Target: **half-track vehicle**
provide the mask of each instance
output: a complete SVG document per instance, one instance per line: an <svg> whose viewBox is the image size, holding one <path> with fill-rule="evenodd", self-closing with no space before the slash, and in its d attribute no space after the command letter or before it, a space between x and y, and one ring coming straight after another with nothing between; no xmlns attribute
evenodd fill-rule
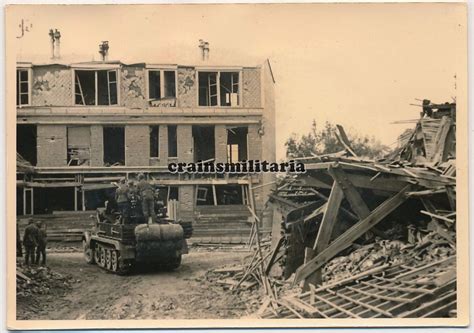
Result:
<svg viewBox="0 0 474 333"><path fill-rule="evenodd" d="M177 221L167 218L167 211L162 202L156 199L155 204L156 222L146 221L142 213L140 198L132 194L130 198L129 212L128 216L122 216L113 199L106 202L104 207L97 209L94 219L94 225L92 229L84 232L82 239L84 256L86 263L95 264L108 271L118 274L128 274L134 266L141 263L167 270L172 270L180 267L182 255L188 253L188 248L186 240L192 236L192 222Z"/></svg>

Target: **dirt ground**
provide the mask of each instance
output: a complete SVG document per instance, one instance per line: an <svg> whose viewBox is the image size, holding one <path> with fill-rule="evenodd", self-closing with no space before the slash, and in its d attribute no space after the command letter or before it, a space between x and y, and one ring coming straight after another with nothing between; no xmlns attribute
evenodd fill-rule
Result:
<svg viewBox="0 0 474 333"><path fill-rule="evenodd" d="M108 319L196 319L238 318L247 315L245 303L239 296L226 292L220 287L209 284L204 277L207 271L225 265L240 264L243 258L250 253L241 248L223 250L218 249L192 248L189 254L183 256L182 266L171 272L141 269L128 276L118 276L104 271L94 265L86 265L80 252L70 252L50 251L47 264L53 271L70 276L72 281L71 288L60 294L36 296L34 300L19 299L17 306L17 318L39 320Z"/></svg>

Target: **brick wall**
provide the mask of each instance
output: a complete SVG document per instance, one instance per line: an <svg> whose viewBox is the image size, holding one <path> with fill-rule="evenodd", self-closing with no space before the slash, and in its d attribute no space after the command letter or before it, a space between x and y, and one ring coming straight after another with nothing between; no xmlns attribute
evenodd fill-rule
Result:
<svg viewBox="0 0 474 333"><path fill-rule="evenodd" d="M259 134L258 133L259 125L255 124L248 126L248 159L253 160L262 159L262 140Z"/></svg>
<svg viewBox="0 0 474 333"><path fill-rule="evenodd" d="M63 125L37 125L37 167L52 167L67 166L67 128Z"/></svg>
<svg viewBox="0 0 474 333"><path fill-rule="evenodd" d="M177 135L178 157L178 162L193 162L194 155L193 152L192 128L192 125L177 125Z"/></svg>
<svg viewBox="0 0 474 333"><path fill-rule="evenodd" d="M125 127L125 160L127 166L149 166L150 148L150 143L149 126L145 125L130 125Z"/></svg>
<svg viewBox="0 0 474 333"><path fill-rule="evenodd" d="M179 186L178 198L179 200L179 218L186 220L191 220L194 216L194 186L190 185Z"/></svg>
<svg viewBox="0 0 474 333"><path fill-rule="evenodd" d="M227 160L227 133L226 126L224 125L216 125L215 128L215 153L216 163L221 162L225 163Z"/></svg>
<svg viewBox="0 0 474 333"><path fill-rule="evenodd" d="M167 125L160 125L159 130L159 165L167 165L168 163L168 129Z"/></svg>
<svg viewBox="0 0 474 333"><path fill-rule="evenodd" d="M99 125L92 125L90 130L91 136L91 156L90 165L93 166L103 166L103 127Z"/></svg>
<svg viewBox="0 0 474 333"><path fill-rule="evenodd" d="M121 105L126 107L133 108L143 108L147 107L146 92L146 79L145 81L146 69L142 66L124 66L121 71Z"/></svg>
<svg viewBox="0 0 474 333"><path fill-rule="evenodd" d="M256 68L243 68L242 79L243 83L242 87L243 101L243 107L250 108L261 107L261 90L260 73L260 69Z"/></svg>
<svg viewBox="0 0 474 333"><path fill-rule="evenodd" d="M32 89L32 106L72 106L72 96L73 92L72 87L72 70L68 68L56 66L35 67L33 68Z"/></svg>
<svg viewBox="0 0 474 333"><path fill-rule="evenodd" d="M182 107L184 108L189 107L193 107L197 106L197 91L196 72L194 68L188 67L180 67L177 72L178 74L178 87L177 91L178 95L178 107Z"/></svg>
<svg viewBox="0 0 474 333"><path fill-rule="evenodd" d="M275 82L273 80L269 62L267 61L262 65L263 87L264 109L262 122L264 130L264 134L262 138L262 158L269 161L276 161L275 130L275 103L274 86ZM266 200L268 196L277 185L273 184L271 185L262 187L262 197ZM266 173L262 175L262 183L267 184L273 182L276 178L275 174Z"/></svg>

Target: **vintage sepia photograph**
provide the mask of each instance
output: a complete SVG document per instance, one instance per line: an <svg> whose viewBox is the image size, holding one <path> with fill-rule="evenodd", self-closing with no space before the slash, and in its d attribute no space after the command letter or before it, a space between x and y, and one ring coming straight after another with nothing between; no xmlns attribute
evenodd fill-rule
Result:
<svg viewBox="0 0 474 333"><path fill-rule="evenodd" d="M458 3L324 4L72 5L10 5L5 8L6 29L8 274L8 324L11 329L54 328L272 327L377 326L461 326L469 324L467 176L467 29L466 4Z"/></svg>

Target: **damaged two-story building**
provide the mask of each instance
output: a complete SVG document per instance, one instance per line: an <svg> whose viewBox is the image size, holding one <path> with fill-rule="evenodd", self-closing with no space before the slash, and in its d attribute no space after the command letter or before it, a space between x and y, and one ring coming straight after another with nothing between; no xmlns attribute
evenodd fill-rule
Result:
<svg viewBox="0 0 474 333"><path fill-rule="evenodd" d="M168 163L213 160L217 162L235 162L245 160L262 160L275 161L275 121L274 80L269 60L254 65L216 64L207 59L198 59L195 65L160 63L158 55L155 63L125 63L118 61L70 62L56 56L44 62L26 61L17 62L17 151L18 165L28 165L17 169L17 215L51 214L60 211L90 211L102 206L114 192L116 181L123 177L135 178L138 173L143 173L159 188L164 201L177 200L179 218L199 222L232 223L244 223L250 206L260 213L272 187L264 185L274 181L274 174L219 174L205 175L171 174L168 170Z"/></svg>

